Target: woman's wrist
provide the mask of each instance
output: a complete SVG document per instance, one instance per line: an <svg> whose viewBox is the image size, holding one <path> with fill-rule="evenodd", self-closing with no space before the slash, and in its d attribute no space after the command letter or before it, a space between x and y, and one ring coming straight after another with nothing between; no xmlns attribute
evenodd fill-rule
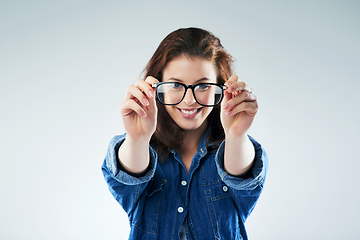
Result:
<svg viewBox="0 0 360 240"><path fill-rule="evenodd" d="M241 144L241 143L245 142L249 140L247 133L240 134L240 135L232 133L231 131L226 131L225 134L225 140L233 141Z"/></svg>
<svg viewBox="0 0 360 240"><path fill-rule="evenodd" d="M118 153L118 157L121 165L128 171L137 174L135 173L140 173L146 170L149 164L150 159L149 150L149 140L145 139L137 139L137 141L133 141L130 137L126 137L125 140L120 148L119 147Z"/></svg>

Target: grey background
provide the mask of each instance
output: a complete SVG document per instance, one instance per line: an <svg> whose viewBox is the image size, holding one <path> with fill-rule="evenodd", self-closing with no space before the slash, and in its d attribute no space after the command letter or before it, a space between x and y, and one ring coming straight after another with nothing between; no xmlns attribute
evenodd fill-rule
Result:
<svg viewBox="0 0 360 240"><path fill-rule="evenodd" d="M250 132L267 150L271 162L265 189L253 213L246 224L250 239L359 239L360 202L358 181L359 163L359 90L360 36L359 1L259 1L107 1L93 0L33 1L0 1L0 147L0 239L127 239L129 225L125 213L109 193L100 169L109 141L114 135L123 133L119 109L127 87L141 76L142 70L162 39L170 32L181 27L197 26L210 30L221 39L224 46L236 59L235 72L254 89L259 99L260 108Z"/></svg>

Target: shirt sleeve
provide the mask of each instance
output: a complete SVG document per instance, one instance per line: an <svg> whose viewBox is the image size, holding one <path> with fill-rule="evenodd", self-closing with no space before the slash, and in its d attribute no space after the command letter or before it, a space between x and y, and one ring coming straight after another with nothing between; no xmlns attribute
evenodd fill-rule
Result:
<svg viewBox="0 0 360 240"><path fill-rule="evenodd" d="M129 174L123 170L118 159L117 154L118 150L125 139L125 134L116 136L111 140L106 154L105 159L102 165L102 170L105 180L108 185L110 192L128 214L130 214L135 207L137 201L143 192L146 188L149 182L153 177L155 173L157 164L157 155L154 149L149 145L150 161L149 166L145 174L140 177L136 177Z"/></svg>
<svg viewBox="0 0 360 240"><path fill-rule="evenodd" d="M222 142L216 154L215 159L216 164L218 173L221 179L227 186L231 188L231 192L234 198L238 211L244 223L253 210L259 198L263 188L268 167L268 159L267 155L265 151L262 147L256 140L249 136L249 138L253 144L255 151L255 155L254 162L249 174L246 174L246 177L240 177L229 175L224 169L224 155L225 141Z"/></svg>
<svg viewBox="0 0 360 240"><path fill-rule="evenodd" d="M250 136L248 136L254 146L255 152L255 156L253 165L250 171L251 171L247 178L241 177L233 176L227 173L224 169L224 159L225 141L223 141L219 147L215 157L216 164L218 173L221 179L225 184L234 189L239 190L254 190L260 186L264 184L268 166L268 158L266 152L258 142Z"/></svg>

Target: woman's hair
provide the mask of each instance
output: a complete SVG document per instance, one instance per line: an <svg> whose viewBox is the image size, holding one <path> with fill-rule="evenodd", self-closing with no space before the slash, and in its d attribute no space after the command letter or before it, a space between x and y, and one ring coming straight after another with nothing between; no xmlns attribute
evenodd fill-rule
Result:
<svg viewBox="0 0 360 240"><path fill-rule="evenodd" d="M208 31L197 28L184 28L175 31L166 36L160 44L145 68L145 78L149 76L154 77L161 82L163 75L163 71L169 62L181 56L196 57L206 60L210 60L213 64L217 73L217 83L222 84L229 79L232 74L232 68L233 60L231 55L225 51L218 38ZM156 144L158 153L162 153L162 159L166 157L170 149L178 150L182 144L185 133L173 120L166 111L164 105L157 103L158 113L157 127L150 142ZM220 118L220 105L217 105L208 116L208 125L210 129L208 140L211 143L220 143L225 137Z"/></svg>

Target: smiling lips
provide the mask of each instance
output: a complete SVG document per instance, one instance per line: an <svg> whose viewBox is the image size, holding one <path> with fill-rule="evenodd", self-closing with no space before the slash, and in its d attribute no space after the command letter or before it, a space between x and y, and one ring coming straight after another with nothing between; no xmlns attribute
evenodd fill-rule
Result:
<svg viewBox="0 0 360 240"><path fill-rule="evenodd" d="M178 108L179 111L184 118L191 119L196 117L202 108L198 108L186 109L180 109Z"/></svg>

